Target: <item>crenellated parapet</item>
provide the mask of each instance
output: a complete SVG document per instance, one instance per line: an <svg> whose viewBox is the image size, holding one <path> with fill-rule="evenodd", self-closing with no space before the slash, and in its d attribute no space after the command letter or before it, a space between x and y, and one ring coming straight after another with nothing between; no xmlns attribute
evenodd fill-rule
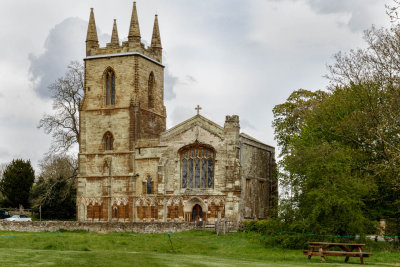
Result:
<svg viewBox="0 0 400 267"><path fill-rule="evenodd" d="M133 52L141 54L154 60L160 63L162 62L162 49L158 21L158 16L155 15L151 44L148 48L142 43L136 6L136 2L134 2L132 12L130 26L129 28L128 41L125 41L120 44L117 27L116 20L114 20L111 41L104 47L100 47L98 42L97 31L95 22L93 9L91 9L86 42L86 56L95 56L117 54L121 54Z"/></svg>

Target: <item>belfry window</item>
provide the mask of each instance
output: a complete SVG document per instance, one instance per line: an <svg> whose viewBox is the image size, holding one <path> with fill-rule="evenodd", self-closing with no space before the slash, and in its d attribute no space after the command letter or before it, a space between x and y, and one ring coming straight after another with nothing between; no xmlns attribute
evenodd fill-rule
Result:
<svg viewBox="0 0 400 267"><path fill-rule="evenodd" d="M196 142L195 144L188 146L181 150L181 166L182 188L213 188L214 169L214 165L215 153L213 149L207 146L202 145Z"/></svg>
<svg viewBox="0 0 400 267"><path fill-rule="evenodd" d="M154 78L154 74L155 73L151 72L149 77L148 84L148 108L153 108L154 106L154 86L155 82Z"/></svg>
<svg viewBox="0 0 400 267"><path fill-rule="evenodd" d="M104 136L104 148L106 151L109 150L113 150L113 137L111 133L109 132L107 132Z"/></svg>
<svg viewBox="0 0 400 267"><path fill-rule="evenodd" d="M114 72L110 69L109 68L106 72L106 104L107 106L116 104L115 103L115 76Z"/></svg>

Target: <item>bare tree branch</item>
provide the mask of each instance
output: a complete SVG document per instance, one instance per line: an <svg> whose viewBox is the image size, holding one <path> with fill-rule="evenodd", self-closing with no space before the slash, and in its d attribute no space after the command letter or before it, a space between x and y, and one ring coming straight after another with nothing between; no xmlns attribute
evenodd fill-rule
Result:
<svg viewBox="0 0 400 267"><path fill-rule="evenodd" d="M45 114L39 123L38 128L43 128L46 134L51 134L52 138L53 138L50 152L67 152L74 144L78 143L79 135L79 101L83 96L84 76L83 65L75 61L68 64L68 69L64 77L59 78L52 84L49 87L53 101L53 106L54 114Z"/></svg>
<svg viewBox="0 0 400 267"><path fill-rule="evenodd" d="M364 31L364 38L368 47L365 49L351 50L347 53L340 52L334 55L334 63L327 66L329 73L325 76L330 81L332 89L337 85L360 84L372 81L379 83L383 86L388 85L400 85L400 48L400 25L396 25L390 29L386 29L382 28L378 29L374 27Z"/></svg>

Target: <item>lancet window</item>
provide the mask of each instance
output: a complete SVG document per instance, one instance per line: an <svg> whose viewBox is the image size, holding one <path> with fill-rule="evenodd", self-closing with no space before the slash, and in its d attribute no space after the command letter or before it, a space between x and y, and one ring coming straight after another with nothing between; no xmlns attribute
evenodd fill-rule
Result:
<svg viewBox="0 0 400 267"><path fill-rule="evenodd" d="M146 180L144 180L142 185L143 187L143 194L154 194L154 183L151 177L149 175Z"/></svg>
<svg viewBox="0 0 400 267"><path fill-rule="evenodd" d="M109 68L106 72L106 80L105 78L106 86L105 84L106 90L106 104L107 106L116 104L115 103L115 73L110 69Z"/></svg>
<svg viewBox="0 0 400 267"><path fill-rule="evenodd" d="M197 143L196 143L181 150L181 166L182 188L213 188L214 172L215 153L213 149L207 146Z"/></svg>
<svg viewBox="0 0 400 267"><path fill-rule="evenodd" d="M105 133L104 138L104 149L107 150L113 150L113 137L111 133L110 132L106 132L108 133Z"/></svg>
<svg viewBox="0 0 400 267"><path fill-rule="evenodd" d="M151 72L149 77L148 84L148 108L153 108L154 106L154 87L155 83L154 74L155 73Z"/></svg>
<svg viewBox="0 0 400 267"><path fill-rule="evenodd" d="M147 194L152 194L152 179L149 177L148 176L146 184Z"/></svg>

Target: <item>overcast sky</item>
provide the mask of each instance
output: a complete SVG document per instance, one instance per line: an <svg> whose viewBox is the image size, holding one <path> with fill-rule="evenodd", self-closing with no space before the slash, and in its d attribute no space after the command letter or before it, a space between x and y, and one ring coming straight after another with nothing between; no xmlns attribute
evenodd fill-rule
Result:
<svg viewBox="0 0 400 267"><path fill-rule="evenodd" d="M322 77L326 72L326 64L331 62L333 53L363 46L362 32L373 24L379 27L389 25L383 0L182 0L138 0L137 5L140 28L143 42L150 43L154 18L154 14L158 12L165 66L165 90L167 113L167 128L171 127L196 114L194 108L198 104L202 107L201 114L223 126L225 115L240 115L241 130L270 145L276 145L273 135L272 120L272 108L286 99L293 90L301 88L312 90L324 89L328 81ZM82 61L85 51L85 40L90 10L93 6L101 46L110 41L113 19L117 19L120 40L127 37L133 1L120 0L116 1L74 0L66 1L44 0L24 0L12 1L0 0L0 159L0 163L7 163L14 158L30 159L36 169L39 161L49 149L51 137L36 127L43 114L52 112L47 86L65 73L65 68L72 59Z"/></svg>

